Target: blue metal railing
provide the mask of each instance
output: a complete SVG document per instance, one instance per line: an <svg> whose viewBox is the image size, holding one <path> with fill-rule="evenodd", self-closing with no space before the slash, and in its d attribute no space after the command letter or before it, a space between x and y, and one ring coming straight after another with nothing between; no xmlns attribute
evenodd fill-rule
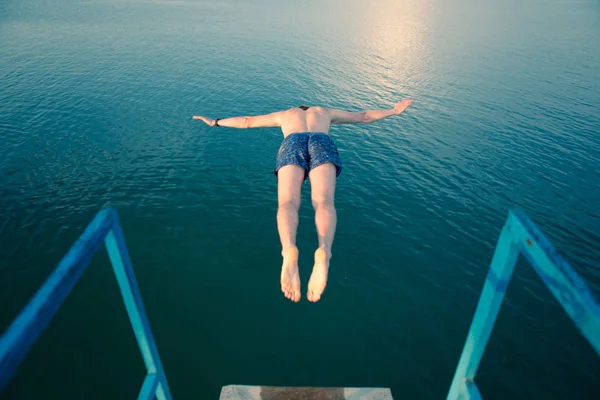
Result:
<svg viewBox="0 0 600 400"><path fill-rule="evenodd" d="M115 209L105 209L100 211L44 284L0 339L0 392L4 388L27 353L73 288L100 247L105 243L147 371L138 399L150 399L156 397L161 400L172 398L144 308ZM520 211L511 211L500 236L484 286L448 396L448 400L481 398L474 379L501 305L519 254L525 256L595 350L600 356L600 307L594 300L588 287L530 220Z"/></svg>
<svg viewBox="0 0 600 400"><path fill-rule="evenodd" d="M595 301L587 285L560 255L556 251L551 244L526 215L518 209L510 212L500 236L469 332L447 398L448 400L467 399L482 399L474 381L475 375L495 322L519 254L524 255L584 336L600 356L600 306Z"/></svg>
<svg viewBox="0 0 600 400"><path fill-rule="evenodd" d="M137 399L150 399L156 397L160 400L172 398L146 314L118 219L116 209L103 209L96 216L46 281L0 339L0 392L4 388L31 347L43 331L80 278L91 260L103 243L106 245L116 278L147 370L147 374Z"/></svg>

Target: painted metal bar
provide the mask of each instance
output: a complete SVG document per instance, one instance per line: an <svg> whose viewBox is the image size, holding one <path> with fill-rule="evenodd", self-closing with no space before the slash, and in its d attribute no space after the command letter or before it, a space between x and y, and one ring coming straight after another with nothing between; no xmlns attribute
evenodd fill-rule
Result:
<svg viewBox="0 0 600 400"><path fill-rule="evenodd" d="M519 253L523 254L595 350L600 356L600 307L586 283L558 253L548 240L528 217L521 210L511 210L497 245L493 260L478 305L447 399L480 399L481 397L474 381L479 363L494 324Z"/></svg>
<svg viewBox="0 0 600 400"><path fill-rule="evenodd" d="M600 307L594 298L591 291L586 283L573 269L566 260L561 257L549 241L526 215L521 210L512 210L510 214L516 228L514 232L515 238L520 244L522 252L546 285L556 298L594 349L600 356Z"/></svg>
<svg viewBox="0 0 600 400"><path fill-rule="evenodd" d="M464 397L463 388L467 381L473 380L494 325L519 253L518 248L513 241L511 222L510 218L505 225L500 236L474 317L451 385L447 399L454 400Z"/></svg>
<svg viewBox="0 0 600 400"><path fill-rule="evenodd" d="M142 387L138 396L138 400L148 400L156 398L156 393L159 381L157 375L150 373L146 377L143 383Z"/></svg>
<svg viewBox="0 0 600 400"><path fill-rule="evenodd" d="M156 394L157 399L160 400L166 400L168 399L167 394L163 388L163 382L165 386L167 385L166 378L163 374L162 382L159 382ZM170 397L170 392L169 395Z"/></svg>
<svg viewBox="0 0 600 400"><path fill-rule="evenodd" d="M12 376L33 344L39 337L83 273L97 250L101 247L104 236L111 228L116 211L112 209L104 209L99 212L83 233L60 262L57 267L10 326L0 339L0 392Z"/></svg>
<svg viewBox="0 0 600 400"><path fill-rule="evenodd" d="M117 279L121 292L140 350L149 373L156 373L160 380L160 389L158 395L159 399L165 398L170 400L172 397L166 379L162 365L145 310L142 299L131 263L127 248L116 214L112 230L105 238L105 242L115 275Z"/></svg>
<svg viewBox="0 0 600 400"><path fill-rule="evenodd" d="M479 391L475 383L471 381L466 381L465 385L467 394L468 394L468 398L471 400L480 400L482 399Z"/></svg>
<svg viewBox="0 0 600 400"><path fill-rule="evenodd" d="M108 252L141 353L149 373L146 378L140 392L140 398L152 398L156 397L160 400L172 399L165 375L152 334L119 222L116 209L104 209L99 212L80 237L61 261L58 266L42 286L0 339L0 391L3 389L32 345L42 332L84 272L87 266L104 241L107 247Z"/></svg>

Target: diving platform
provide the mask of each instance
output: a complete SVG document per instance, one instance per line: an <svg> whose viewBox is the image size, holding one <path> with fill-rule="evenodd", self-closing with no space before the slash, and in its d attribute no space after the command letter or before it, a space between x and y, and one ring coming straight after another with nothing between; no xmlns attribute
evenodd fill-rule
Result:
<svg viewBox="0 0 600 400"><path fill-rule="evenodd" d="M384 388L327 388L305 387L288 387L256 386L230 385L222 388L219 400L325 400L393 400L390 389Z"/></svg>

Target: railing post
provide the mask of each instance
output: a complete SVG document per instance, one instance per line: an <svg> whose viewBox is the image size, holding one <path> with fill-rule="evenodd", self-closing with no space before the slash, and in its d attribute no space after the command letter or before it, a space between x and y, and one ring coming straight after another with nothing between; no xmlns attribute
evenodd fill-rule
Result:
<svg viewBox="0 0 600 400"><path fill-rule="evenodd" d="M549 289L599 355L600 355L600 306L595 300L589 288L585 282L557 252L546 237L542 234L531 220L521 210L511 210L497 245L490 269L476 310L458 366L455 373L447 399L451 400L464 399L481 399L480 395L474 380L477 370L502 302L519 253L524 255Z"/></svg>
<svg viewBox="0 0 600 400"><path fill-rule="evenodd" d="M499 238L491 264L465 344L450 389L447 400L455 400L465 397L470 398L472 389L467 388L467 383L471 384L473 380L489 338L500 308L519 253L518 248L513 241L512 226L512 221L510 217L505 225Z"/></svg>
<svg viewBox="0 0 600 400"><path fill-rule="evenodd" d="M89 263L104 241L107 247L108 252L135 335L147 369L147 376L140 393L141 398L151 398L155 396L160 400L173 399L171 394L143 304L141 296L115 209L102 209L60 262L58 266L9 327L0 340L0 392L12 376L22 360L80 278Z"/></svg>
<svg viewBox="0 0 600 400"><path fill-rule="evenodd" d="M165 376L158 352L150 327L128 253L127 249L118 219L115 213L115 221L112 229L106 237L105 242L115 275L117 279L132 326L147 369L148 373L157 375L159 379L159 390L157 390L157 396L159 400L172 398Z"/></svg>

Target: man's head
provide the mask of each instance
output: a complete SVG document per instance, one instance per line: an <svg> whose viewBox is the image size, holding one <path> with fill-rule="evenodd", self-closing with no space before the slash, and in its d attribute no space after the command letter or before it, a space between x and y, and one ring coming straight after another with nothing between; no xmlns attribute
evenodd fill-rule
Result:
<svg viewBox="0 0 600 400"><path fill-rule="evenodd" d="M297 108L299 108L305 111L309 109L310 108L309 106L301 105Z"/></svg>

